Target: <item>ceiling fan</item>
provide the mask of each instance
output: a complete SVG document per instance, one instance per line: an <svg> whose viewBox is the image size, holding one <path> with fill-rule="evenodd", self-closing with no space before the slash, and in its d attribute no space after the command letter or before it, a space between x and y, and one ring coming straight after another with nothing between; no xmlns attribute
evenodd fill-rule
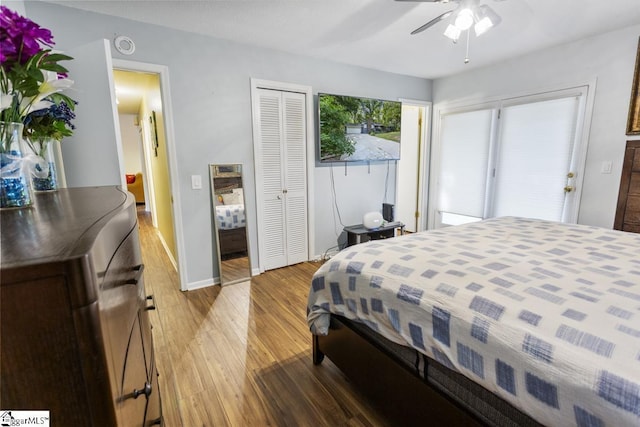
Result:
<svg viewBox="0 0 640 427"><path fill-rule="evenodd" d="M480 36L501 22L501 18L492 8L485 4L480 5L480 0L395 0L400 1L443 3L457 3L457 6L450 10L445 12L409 33L415 35L433 26L441 21L449 19L449 22L443 34L457 44L457 42L463 32L467 31L466 39L467 43L467 47L465 59L465 64L469 62L469 41L472 25L476 36ZM505 1L503 0L493 0L496 1Z"/></svg>
<svg viewBox="0 0 640 427"><path fill-rule="evenodd" d="M491 28L497 25L501 22L501 18L492 8L485 4L480 5L480 0L395 0L398 1L411 2L458 3L458 5L450 10L445 12L421 26L412 31L411 35L417 34L446 19L451 18L444 34L456 43L463 31L468 30L473 26L476 36L483 34ZM502 0L493 0L496 1L504 1Z"/></svg>

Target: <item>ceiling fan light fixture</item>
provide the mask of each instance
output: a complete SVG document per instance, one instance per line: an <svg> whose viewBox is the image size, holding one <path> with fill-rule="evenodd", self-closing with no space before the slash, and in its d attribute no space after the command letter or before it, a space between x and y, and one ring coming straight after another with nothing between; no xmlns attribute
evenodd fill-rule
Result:
<svg viewBox="0 0 640 427"><path fill-rule="evenodd" d="M474 29L476 37L477 36L479 36L483 34L490 29L493 25L492 21L488 18L485 17L475 24Z"/></svg>
<svg viewBox="0 0 640 427"><path fill-rule="evenodd" d="M482 5L478 7L476 15L476 23L474 27L475 35L479 36L487 31L501 22L500 16L492 9L486 5Z"/></svg>
<svg viewBox="0 0 640 427"><path fill-rule="evenodd" d="M449 38L455 42L458 40L460 36L462 31L456 26L455 25L449 24L446 29L444 33L445 36Z"/></svg>
<svg viewBox="0 0 640 427"><path fill-rule="evenodd" d="M465 63L469 63L469 44L472 25L473 26L476 37L483 34L501 22L500 16L490 7L486 5L480 5L481 0L453 0L460 4L455 8L443 13L420 27L412 31L411 35L419 33L433 26L441 21L448 20L448 24L443 34L456 44L463 32L467 31L466 36L466 52ZM450 0L395 0L398 1L417 1L445 3Z"/></svg>
<svg viewBox="0 0 640 427"><path fill-rule="evenodd" d="M458 13L455 19L455 27L462 31L467 30L473 25L474 21L474 15L472 10L468 8L464 8Z"/></svg>

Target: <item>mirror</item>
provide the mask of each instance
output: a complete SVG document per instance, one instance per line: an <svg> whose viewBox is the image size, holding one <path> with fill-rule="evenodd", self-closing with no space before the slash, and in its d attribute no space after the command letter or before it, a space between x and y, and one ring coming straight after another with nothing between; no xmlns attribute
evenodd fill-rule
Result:
<svg viewBox="0 0 640 427"><path fill-rule="evenodd" d="M221 286L249 280L251 276L251 271L246 226L246 216L241 164L233 164L215 165L211 164L210 169L212 199L215 221L215 229L217 241L218 262Z"/></svg>

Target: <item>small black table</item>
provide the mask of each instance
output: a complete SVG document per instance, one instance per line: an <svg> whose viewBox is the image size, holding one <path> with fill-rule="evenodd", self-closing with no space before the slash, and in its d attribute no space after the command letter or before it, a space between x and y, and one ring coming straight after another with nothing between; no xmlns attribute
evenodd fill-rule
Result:
<svg viewBox="0 0 640 427"><path fill-rule="evenodd" d="M400 235L404 234L404 229L405 225L401 222L393 222L385 223L380 227L373 229L368 229L361 224L348 226L344 226L344 230L347 234L347 246L351 246L366 241L395 237L395 229L400 229ZM364 236L367 240L362 240Z"/></svg>

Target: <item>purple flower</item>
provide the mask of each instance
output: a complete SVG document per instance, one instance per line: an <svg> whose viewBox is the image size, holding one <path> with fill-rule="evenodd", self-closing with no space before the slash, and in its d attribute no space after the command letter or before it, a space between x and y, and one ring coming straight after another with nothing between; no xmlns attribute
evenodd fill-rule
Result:
<svg viewBox="0 0 640 427"><path fill-rule="evenodd" d="M2 73L0 73L0 91L2 95L0 114L0 121L13 122L20 122L31 112L65 101L70 107L74 101L60 91L69 87L73 82L65 78L67 71L59 62L73 59L67 55L52 52L53 37L50 31L4 6L0 6L0 61L2 65ZM67 130L71 123L55 120L54 124L62 131Z"/></svg>
<svg viewBox="0 0 640 427"><path fill-rule="evenodd" d="M5 6L0 6L0 61L5 67L7 62L17 62L21 64L25 63L33 56L42 50L42 45L50 47L53 45L53 37L50 31L41 27L27 18L23 17Z"/></svg>

